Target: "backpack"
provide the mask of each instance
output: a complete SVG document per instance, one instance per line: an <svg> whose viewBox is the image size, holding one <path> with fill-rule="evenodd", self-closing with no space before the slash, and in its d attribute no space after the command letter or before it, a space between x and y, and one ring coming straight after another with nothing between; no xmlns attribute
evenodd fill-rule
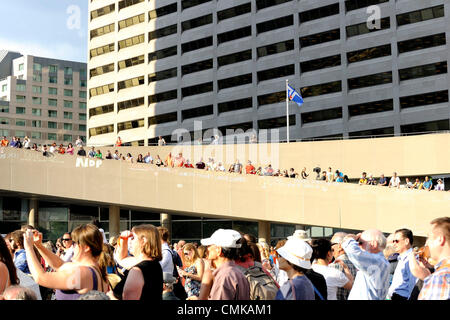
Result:
<svg viewBox="0 0 450 320"><path fill-rule="evenodd" d="M240 267L245 276L249 282L250 288L250 300L275 300L276 295L279 289L275 281L268 275L264 272L260 263L256 262L255 261L255 265L247 269Z"/></svg>
<svg viewBox="0 0 450 320"><path fill-rule="evenodd" d="M180 279L174 285L173 292L177 298L178 297L181 300L186 300L187 296L186 292L183 285L181 283L180 277L178 273L177 266L181 268L182 268L183 264L181 259L177 252L175 250L169 249L164 249L167 250L171 253L172 257L173 267L173 275L176 279Z"/></svg>

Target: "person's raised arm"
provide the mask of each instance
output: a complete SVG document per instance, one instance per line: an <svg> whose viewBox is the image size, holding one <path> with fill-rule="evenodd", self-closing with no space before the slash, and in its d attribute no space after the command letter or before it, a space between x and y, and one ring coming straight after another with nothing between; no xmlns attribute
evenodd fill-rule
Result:
<svg viewBox="0 0 450 320"><path fill-rule="evenodd" d="M57 270L66 262L63 260L57 255L42 245L42 233L38 233L34 232L33 235L34 246L36 247L39 252L39 253L49 266L54 270ZM28 258L28 254L27 252L27 256Z"/></svg>
<svg viewBox="0 0 450 320"><path fill-rule="evenodd" d="M408 264L411 272L413 276L419 279L423 280L431 274L430 270L417 261L416 256L415 258L416 253L412 250L408 256Z"/></svg>
<svg viewBox="0 0 450 320"><path fill-rule="evenodd" d="M118 240L118 244L117 253L116 257L118 261L117 262L119 265L127 269L131 268L138 263L138 260L134 257L128 255L128 241L132 234L130 231L126 231L122 232Z"/></svg>
<svg viewBox="0 0 450 320"><path fill-rule="evenodd" d="M347 235L344 239L343 244L342 242L342 247L346 253L350 261L354 264L357 269L367 273L367 270L373 266L378 264L379 260L378 255L370 253L360 248L357 241L359 238L359 234L358 236L352 235Z"/></svg>

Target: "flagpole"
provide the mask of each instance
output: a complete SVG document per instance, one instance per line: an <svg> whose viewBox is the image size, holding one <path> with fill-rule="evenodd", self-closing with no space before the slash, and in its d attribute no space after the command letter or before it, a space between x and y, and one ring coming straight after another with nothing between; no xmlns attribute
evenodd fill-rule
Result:
<svg viewBox="0 0 450 320"><path fill-rule="evenodd" d="M286 108L287 126L287 143L291 142L290 141L289 132L289 104L288 87L288 80L286 80Z"/></svg>

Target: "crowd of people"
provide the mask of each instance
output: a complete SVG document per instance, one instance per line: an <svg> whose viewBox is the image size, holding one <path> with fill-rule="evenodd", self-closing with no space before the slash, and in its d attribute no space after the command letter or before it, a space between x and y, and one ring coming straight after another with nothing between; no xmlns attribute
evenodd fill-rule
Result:
<svg viewBox="0 0 450 320"><path fill-rule="evenodd" d="M137 225L107 240L104 232L97 221L76 227L72 232L66 232L54 245L49 241L42 243L42 233L29 224L0 238L0 298L6 300L144 300L149 301L170 300L450 300L450 217L440 217L429 222L427 243L421 248L414 247L413 231L405 228L399 229L387 237L379 230L369 229L357 234L336 233L330 238L311 239L305 230L297 230L286 239L279 240L273 248L262 239L258 241L254 235L241 233L231 229L218 229L209 238L201 239L200 243L187 243L182 240L170 246L170 235L168 229L147 224Z"/></svg>

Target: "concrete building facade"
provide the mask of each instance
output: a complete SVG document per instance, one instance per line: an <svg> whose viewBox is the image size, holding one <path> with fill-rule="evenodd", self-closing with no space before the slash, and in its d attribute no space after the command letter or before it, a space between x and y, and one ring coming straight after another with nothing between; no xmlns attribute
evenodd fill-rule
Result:
<svg viewBox="0 0 450 320"><path fill-rule="evenodd" d="M27 135L33 143L40 145L52 143L63 144L74 143L78 136L86 142L87 81L86 76L87 65L83 63L32 56L3 50L0 54L0 136L7 136L9 140L14 135L22 140Z"/></svg>
<svg viewBox="0 0 450 320"><path fill-rule="evenodd" d="M201 121L201 129L218 128L224 135L226 129L279 129L279 140L286 140L286 81L302 94L305 102L301 108L290 102L290 139L297 139L388 135L449 130L450 109L448 99L450 80L447 73L450 33L450 5L444 0L413 1L409 0L278 0L274 1L260 0L219 1L215 0L152 1L141 0L89 1L89 97L88 142L93 145L112 145L119 136L133 145L148 145L156 142L158 135L169 139L176 129L183 128L193 136L194 121Z"/></svg>

